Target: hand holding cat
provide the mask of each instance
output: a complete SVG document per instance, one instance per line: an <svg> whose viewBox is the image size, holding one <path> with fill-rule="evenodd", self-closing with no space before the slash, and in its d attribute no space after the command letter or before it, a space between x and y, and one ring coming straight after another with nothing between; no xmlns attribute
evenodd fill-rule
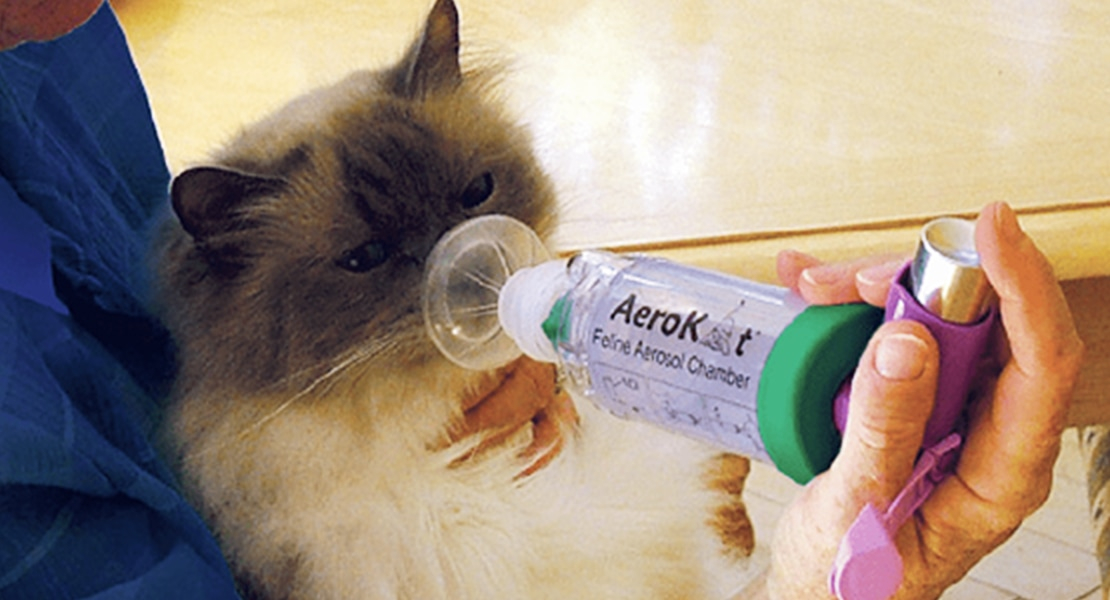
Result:
<svg viewBox="0 0 1110 600"><path fill-rule="evenodd" d="M1012 210L1002 203L985 207L976 225L976 242L983 268L998 295L1006 340L998 343L996 379L984 388L972 414L968 437L954 475L944 480L915 516L898 533L896 541L905 564L905 577L896 599L935 598L1015 531L1022 521L1045 501L1083 351L1072 317L1048 261L1019 226ZM782 517L774 537L770 591L774 598L828 598L828 576L841 539L864 505L870 502L882 509L893 499L911 473L935 392L938 358L935 342L923 326L907 320L885 323L870 341L853 382L852 407L841 451L828 471L812 481ZM894 273L905 263L904 257L883 256L827 265L801 253L785 252L779 256L779 277L812 303L861 301L882 305Z"/></svg>
<svg viewBox="0 0 1110 600"><path fill-rule="evenodd" d="M556 456L562 447L562 436L568 425L577 421L577 414L570 396L556 387L554 366L524 357L504 368L494 381L495 389L482 390L464 402L464 418L459 428L453 432L451 441L457 441L470 435L484 433L488 435L479 449L502 441L523 426L531 426L533 439L524 455L534 459L520 475L525 476L541 468Z"/></svg>

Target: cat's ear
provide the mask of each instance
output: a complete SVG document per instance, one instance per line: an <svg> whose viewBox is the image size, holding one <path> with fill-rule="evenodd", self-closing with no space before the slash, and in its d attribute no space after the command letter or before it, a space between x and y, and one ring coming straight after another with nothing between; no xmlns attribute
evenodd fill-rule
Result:
<svg viewBox="0 0 1110 600"><path fill-rule="evenodd" d="M217 234L246 228L251 225L242 210L263 196L271 196L281 191L285 184L284 180L245 173L226 168L205 166L190 169L177 176L173 181L171 189L172 207L185 231L195 238L202 239Z"/></svg>
<svg viewBox="0 0 1110 600"><path fill-rule="evenodd" d="M397 81L394 90L400 95L411 98L416 98L433 91L450 88L458 85L462 79L459 61L459 16L453 0L437 0L426 20L422 33L402 60L396 73Z"/></svg>

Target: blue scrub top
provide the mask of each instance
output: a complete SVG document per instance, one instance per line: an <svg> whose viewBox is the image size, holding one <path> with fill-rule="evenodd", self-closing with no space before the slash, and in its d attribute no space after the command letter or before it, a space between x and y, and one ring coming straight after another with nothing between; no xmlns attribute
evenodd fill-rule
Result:
<svg viewBox="0 0 1110 600"><path fill-rule="evenodd" d="M169 176L144 91L117 20L106 2L92 19L72 33L49 43L29 43L0 53L0 599L106 598L237 598L228 568L204 523L182 497L150 443L173 372L172 349L164 329L146 312L148 230L165 210Z"/></svg>

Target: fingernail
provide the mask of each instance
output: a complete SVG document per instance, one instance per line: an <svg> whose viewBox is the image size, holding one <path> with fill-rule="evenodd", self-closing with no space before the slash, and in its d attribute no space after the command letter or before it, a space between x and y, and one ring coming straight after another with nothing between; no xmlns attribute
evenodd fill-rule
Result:
<svg viewBox="0 0 1110 600"><path fill-rule="evenodd" d="M995 214L996 226L1000 235L1006 240L1012 242L1018 240L1023 234L1020 225L1012 208L1007 203L1001 203Z"/></svg>
<svg viewBox="0 0 1110 600"><path fill-rule="evenodd" d="M822 286L831 285L837 283L842 276L839 270L831 266L824 265L807 268L801 272L802 278L812 285L817 286Z"/></svg>
<svg viewBox="0 0 1110 600"><path fill-rule="evenodd" d="M904 263L904 261L897 264L882 264L862 269L856 273L856 279L859 284L870 287L890 282Z"/></svg>
<svg viewBox="0 0 1110 600"><path fill-rule="evenodd" d="M925 369L928 348L925 342L918 337L905 333L894 333L882 339L877 348L875 360L875 366L880 375L889 380L896 381L908 381L917 379L922 375Z"/></svg>

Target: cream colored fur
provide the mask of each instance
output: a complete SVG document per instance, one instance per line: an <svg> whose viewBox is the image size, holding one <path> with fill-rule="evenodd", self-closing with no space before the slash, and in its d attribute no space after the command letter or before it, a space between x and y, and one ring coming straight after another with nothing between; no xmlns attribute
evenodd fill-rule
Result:
<svg viewBox="0 0 1110 600"><path fill-rule="evenodd" d="M321 386L297 398L233 399L197 390L181 404L172 421L177 438L194 441L182 450L185 474L234 565L264 574L267 585L298 598L435 599L724 599L742 567L724 560L721 545L707 521L719 498L703 484L703 467L714 451L677 436L614 418L579 400L580 427L568 435L567 446L551 464L529 477L516 479L527 463L517 455L529 442L527 430L503 447L466 459L474 440L437 450L465 392L480 382L478 377L441 364L422 372L370 373Z"/></svg>

